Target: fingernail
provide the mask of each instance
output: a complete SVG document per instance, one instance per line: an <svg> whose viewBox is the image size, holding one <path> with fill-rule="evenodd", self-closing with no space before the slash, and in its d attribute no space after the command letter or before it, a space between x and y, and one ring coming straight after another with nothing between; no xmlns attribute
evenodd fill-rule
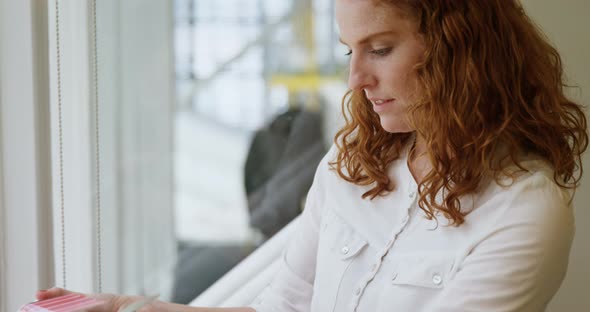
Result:
<svg viewBox="0 0 590 312"><path fill-rule="evenodd" d="M41 293L46 292L50 289L40 289L42 290L38 290L38 292L43 292Z"/></svg>

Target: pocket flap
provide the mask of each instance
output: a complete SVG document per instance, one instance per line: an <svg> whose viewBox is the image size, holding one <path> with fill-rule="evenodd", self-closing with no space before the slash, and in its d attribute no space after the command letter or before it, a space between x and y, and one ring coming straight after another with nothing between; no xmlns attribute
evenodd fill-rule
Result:
<svg viewBox="0 0 590 312"><path fill-rule="evenodd" d="M395 285L406 285L430 288L442 288L446 282L452 269L455 259L442 257L416 256L411 257L405 257L399 261L391 276L391 282Z"/></svg>
<svg viewBox="0 0 590 312"><path fill-rule="evenodd" d="M327 241L333 254L334 255L344 261L357 255L368 243L368 241L355 231L352 226L351 226L342 220L335 214L333 213L326 216L326 223L324 226L325 230L324 234Z"/></svg>
<svg viewBox="0 0 590 312"><path fill-rule="evenodd" d="M357 235L351 235L348 240L343 240L340 244L338 252L340 253L340 257L342 260L346 260L358 254L363 248L363 247L367 245L367 241Z"/></svg>

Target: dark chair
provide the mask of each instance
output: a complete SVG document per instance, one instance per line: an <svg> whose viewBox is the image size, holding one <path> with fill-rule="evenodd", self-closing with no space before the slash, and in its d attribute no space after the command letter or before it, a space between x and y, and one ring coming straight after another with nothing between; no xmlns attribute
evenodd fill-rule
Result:
<svg viewBox="0 0 590 312"><path fill-rule="evenodd" d="M321 116L317 113L296 109L280 114L267 126L256 132L249 149L245 165L245 179L244 183L247 196L251 227L258 229L267 240L297 216L301 211L302 203L311 185L316 168L326 151L323 142ZM175 269L172 302L187 304L253 251L258 246L254 244L247 245L195 246L180 243L179 248L179 258Z"/></svg>

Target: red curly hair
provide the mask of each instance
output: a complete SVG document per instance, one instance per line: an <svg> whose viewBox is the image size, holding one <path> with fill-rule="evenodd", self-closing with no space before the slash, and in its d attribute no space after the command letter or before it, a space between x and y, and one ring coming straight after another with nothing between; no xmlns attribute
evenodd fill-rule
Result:
<svg viewBox="0 0 590 312"><path fill-rule="evenodd" d="M501 176L513 176L506 168L512 163L524 170L516 155L524 151L539 155L553 166L555 182L562 187L576 189L582 176L581 155L588 146L587 122L581 106L566 97L562 62L557 51L526 14L517 0L488 0L482 1L460 0L388 0L375 1L395 6L407 12L417 23L420 35L426 48L423 60L415 67L422 98L410 106L408 120L424 141L433 169L419 184L419 205L429 219L435 218L435 212L439 211L456 226L465 222L459 199L464 195L476 192L486 178L492 177L498 181ZM395 188L387 173L388 164L399 157L411 134L388 133L381 128L379 119L362 91L351 91L344 96L342 106L346 124L336 135L334 141L338 149L337 158L329 165L345 180L358 185L373 187L362 196L372 199L386 194ZM507 147L507 153L498 159L493 157L500 146ZM435 202L436 195L444 190L442 202Z"/></svg>

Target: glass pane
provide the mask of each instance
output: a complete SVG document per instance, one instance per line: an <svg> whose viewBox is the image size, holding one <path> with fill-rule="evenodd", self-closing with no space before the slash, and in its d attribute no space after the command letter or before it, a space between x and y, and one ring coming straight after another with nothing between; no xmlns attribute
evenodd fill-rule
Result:
<svg viewBox="0 0 590 312"><path fill-rule="evenodd" d="M103 196L109 204L104 222L109 225L104 269L105 291L149 294L160 293L164 299L187 304L292 220L299 215L318 163L328 149L339 123L341 97L347 89L343 78L346 71L345 49L338 43L331 0L176 0L172 2L156 0L99 1L100 98L104 109L102 128L107 135L102 139L103 162L102 175L110 184L104 187Z"/></svg>
<svg viewBox="0 0 590 312"><path fill-rule="evenodd" d="M176 232L179 244L172 301L188 303L300 213L317 165L329 146L338 121L340 100L346 88L342 78L346 62L345 49L339 46L333 14L332 2L328 0L242 0L226 1L204 0L176 0L175 5L175 33L176 79L178 106L175 115L175 166Z"/></svg>

